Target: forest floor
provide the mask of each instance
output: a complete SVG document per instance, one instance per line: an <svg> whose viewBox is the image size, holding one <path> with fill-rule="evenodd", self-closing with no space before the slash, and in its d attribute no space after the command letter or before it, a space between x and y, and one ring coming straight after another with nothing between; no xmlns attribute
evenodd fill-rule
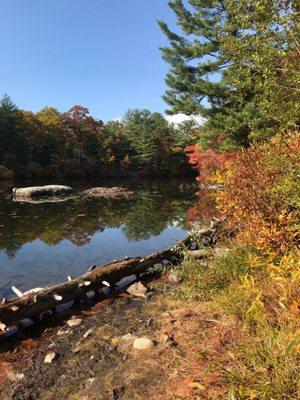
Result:
<svg viewBox="0 0 300 400"><path fill-rule="evenodd" d="M181 290L185 291L186 283L171 283L167 273L158 280L150 282L147 286L151 296L147 299L134 298L125 292L100 302L89 309L81 310L77 317L83 320L78 326L70 328L65 322L71 317L66 314L60 324L55 324L18 342L12 341L2 346L0 357L0 400L129 400L150 399L154 400L183 399L207 399L222 398L228 390L224 375L231 347L239 341L239 322L235 317L227 315L203 301L183 301L178 294ZM134 349L133 342L136 337L144 337L152 339L154 346L146 350ZM51 363L44 363L46 354L55 352L55 357Z"/></svg>

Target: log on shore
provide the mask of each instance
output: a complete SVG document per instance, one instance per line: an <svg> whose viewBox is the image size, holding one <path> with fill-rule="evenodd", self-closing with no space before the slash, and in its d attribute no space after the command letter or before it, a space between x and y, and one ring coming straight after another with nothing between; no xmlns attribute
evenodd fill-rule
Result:
<svg viewBox="0 0 300 400"><path fill-rule="evenodd" d="M138 276L142 273L146 272L148 268L160 263L164 260L175 262L179 260L180 256L175 254L173 250L170 248L144 258L140 257L126 259L114 262L91 270L79 277L68 281L42 290L36 293L30 293L19 298L8 301L0 305L0 322L2 325L12 325L25 318L36 318L43 312L70 301L84 298L85 294L92 290L96 291L106 286L107 282L112 286L127 276L134 274ZM209 229L200 233L203 238L211 238L215 232L218 221ZM189 236L180 243L187 245L191 242Z"/></svg>

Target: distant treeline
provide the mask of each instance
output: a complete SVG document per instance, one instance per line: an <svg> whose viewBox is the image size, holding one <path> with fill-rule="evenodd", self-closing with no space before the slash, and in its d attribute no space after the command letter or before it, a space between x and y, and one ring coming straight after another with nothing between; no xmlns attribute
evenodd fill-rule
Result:
<svg viewBox="0 0 300 400"><path fill-rule="evenodd" d="M91 116L88 109L77 105L73 106L69 111L62 113L52 107L46 107L36 113L18 109L9 97L5 95L0 102L0 178L8 178L13 176L32 177L69 177L151 175L181 175L192 172L188 164L185 149L190 142L190 133L193 123L187 123L175 128L159 113L152 113L147 110L129 110L121 121L110 121L106 123Z"/></svg>

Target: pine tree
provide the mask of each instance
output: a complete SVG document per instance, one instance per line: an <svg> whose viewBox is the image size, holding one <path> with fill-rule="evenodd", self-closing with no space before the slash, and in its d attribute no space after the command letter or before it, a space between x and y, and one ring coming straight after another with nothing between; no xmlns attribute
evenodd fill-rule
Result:
<svg viewBox="0 0 300 400"><path fill-rule="evenodd" d="M289 109L296 103L295 89L297 78L295 61L292 68L292 78L288 77L283 68L299 50L295 26L297 6L294 1L266 0L187 0L172 0L168 3L177 16L177 24L183 33L172 32L165 22L158 23L170 42L170 46L162 48L163 58L172 66L166 78L169 89L163 98L171 107L169 113L183 112L187 114L200 114L206 118L209 134L205 136L207 144L212 145L216 142L221 143L221 148L247 147L254 138L260 139L296 125L298 120L297 112L289 112L288 119L285 112L280 112L281 107L275 106L288 97L293 99L289 102ZM291 79L293 95L284 90L284 86L288 87ZM283 81L279 92L275 84L278 80ZM272 104L273 112L268 112ZM281 92L280 97L275 94ZM274 115L275 109L278 114Z"/></svg>
<svg viewBox="0 0 300 400"><path fill-rule="evenodd" d="M15 161L15 157L16 153L21 153L18 138L18 125L19 119L18 110L16 106L8 95L4 95L0 102L0 163L9 168L13 167Z"/></svg>

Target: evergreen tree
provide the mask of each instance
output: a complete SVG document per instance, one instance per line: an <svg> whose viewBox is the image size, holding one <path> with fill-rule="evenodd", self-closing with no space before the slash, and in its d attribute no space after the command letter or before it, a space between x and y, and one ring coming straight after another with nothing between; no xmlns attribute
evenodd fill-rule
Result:
<svg viewBox="0 0 300 400"><path fill-rule="evenodd" d="M9 167L10 166L10 154L13 159L13 149L17 131L17 108L8 95L4 95L0 103L0 157L0 163Z"/></svg>
<svg viewBox="0 0 300 400"><path fill-rule="evenodd" d="M292 97L288 107L296 106L296 87L299 82L299 68L297 73L296 61L289 63L291 59L295 60L299 50L296 32L296 19L297 3L293 1L267 0L190 0L186 2L179 0L173 0L168 3L177 16L177 23L182 30L180 34L170 30L166 23L159 21L161 28L170 41L170 46L162 48L164 59L172 66L166 78L166 82L170 89L165 93L164 100L171 106L170 113L183 112L187 114L200 114L206 118L209 135L205 135L207 144L212 145L217 141L225 149L240 146L247 147L252 139L264 137L295 126L299 122L297 112L289 110L288 116L277 104L283 104L283 110L287 110L286 99ZM288 63L292 72L289 77L285 70ZM281 91L276 83L281 81Z"/></svg>

